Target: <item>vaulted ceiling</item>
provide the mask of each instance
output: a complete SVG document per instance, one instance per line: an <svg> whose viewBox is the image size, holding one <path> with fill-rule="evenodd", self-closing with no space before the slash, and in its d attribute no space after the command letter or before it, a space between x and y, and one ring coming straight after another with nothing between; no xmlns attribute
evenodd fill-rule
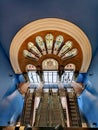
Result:
<svg viewBox="0 0 98 130"><path fill-rule="evenodd" d="M82 29L89 39L91 44L92 50L93 57L94 55L98 46L97 41L98 43L98 12L98 0L73 0L48 0L50 1L42 0L19 0L0 0L0 42L5 51L5 52L9 58L9 50L11 42L15 35L22 27L31 22L38 19L45 18L60 18L66 20L75 24Z"/></svg>

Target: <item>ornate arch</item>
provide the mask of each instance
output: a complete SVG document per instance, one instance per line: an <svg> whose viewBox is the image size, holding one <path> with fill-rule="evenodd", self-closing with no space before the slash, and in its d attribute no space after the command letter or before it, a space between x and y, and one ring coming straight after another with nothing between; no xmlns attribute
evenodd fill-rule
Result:
<svg viewBox="0 0 98 130"><path fill-rule="evenodd" d="M36 36L40 36L45 37L46 35L47 34L52 33L55 38L56 38L56 36L60 35L64 36L65 41L68 41L70 38L74 43L75 47L77 47L78 48L80 53L77 57L72 59L73 60L66 60L66 62L62 62L58 57L54 55L53 57L50 53L50 55L46 55L46 57L42 57L39 61L39 66L45 58L53 58L57 60L61 65L61 67L64 63L64 66L68 64L69 63L74 63L78 71L83 72L87 72L89 66L91 61L92 53L90 43L87 37L83 31L78 27L76 25L65 20L54 18L44 18L46 19L42 19L34 21L25 26L21 29L20 30L15 36L12 41L10 48L10 60L13 68L15 72L15 73L19 74L26 70L21 69L26 67L25 66L25 65L30 64L32 64L32 61L27 60L29 59L24 59L24 57L22 55L22 51L25 49L27 49L27 43L31 41L34 42ZM36 67L37 62L33 62Z"/></svg>

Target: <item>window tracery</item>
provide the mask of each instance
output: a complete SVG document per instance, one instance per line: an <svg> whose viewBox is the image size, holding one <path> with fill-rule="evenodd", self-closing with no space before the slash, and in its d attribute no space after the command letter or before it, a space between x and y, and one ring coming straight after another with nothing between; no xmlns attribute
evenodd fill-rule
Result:
<svg viewBox="0 0 98 130"><path fill-rule="evenodd" d="M27 46L28 50L23 50L23 53L24 57L29 58L33 60L37 61L44 56L50 54L57 56L60 60L64 60L65 62L65 60L73 57L77 55L78 54L78 50L75 46L74 48L73 45L74 43L70 40L69 40L64 43L64 37L61 35L53 36L53 34L52 33L48 33L43 37L39 35L35 37L35 42L30 41L30 42L27 43ZM52 70L57 70L59 65L58 61L53 58L50 58L50 56L47 60L47 56L44 61L40 64L42 64L42 69L49 70L49 69Z"/></svg>

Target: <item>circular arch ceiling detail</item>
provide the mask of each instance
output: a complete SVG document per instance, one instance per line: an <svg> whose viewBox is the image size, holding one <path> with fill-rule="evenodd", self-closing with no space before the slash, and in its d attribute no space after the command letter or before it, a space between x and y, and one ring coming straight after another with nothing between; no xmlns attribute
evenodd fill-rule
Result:
<svg viewBox="0 0 98 130"><path fill-rule="evenodd" d="M78 27L76 25L65 20L54 18L44 18L46 19L42 19L34 21L23 27L15 36L12 41L10 48L10 60L13 68L15 72L15 73L19 74L23 72L21 69L19 62L19 54L21 51L21 47L25 47L24 46L28 40L29 43L29 40L33 37L31 36L35 36L44 32L45 34L45 30L47 32L53 32L55 36L55 32L61 32L63 36L64 35L67 35L71 37L77 43L80 48L82 52L82 59L81 65L79 71L82 72L87 72L89 66L91 61L91 57L92 55L90 43L87 37L83 31ZM49 58L49 57L47 57L45 58ZM53 31L48 31L51 30ZM54 59L56 58L55 56ZM52 58L51 56L50 57L51 58ZM67 62L66 64L68 64Z"/></svg>

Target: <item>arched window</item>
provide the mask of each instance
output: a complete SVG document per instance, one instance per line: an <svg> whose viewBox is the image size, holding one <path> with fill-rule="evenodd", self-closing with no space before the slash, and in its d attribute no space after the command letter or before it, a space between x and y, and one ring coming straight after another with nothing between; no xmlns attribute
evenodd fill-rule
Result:
<svg viewBox="0 0 98 130"><path fill-rule="evenodd" d="M45 59L42 63L42 69L45 70L57 70L58 68L58 63L55 59L49 58L50 59Z"/></svg>
<svg viewBox="0 0 98 130"><path fill-rule="evenodd" d="M34 65L30 64L29 63L26 67L26 72L29 71L35 71L36 69L36 67Z"/></svg>
<svg viewBox="0 0 98 130"><path fill-rule="evenodd" d="M75 65L71 63L67 64L64 68L66 70L71 70L75 71Z"/></svg>

